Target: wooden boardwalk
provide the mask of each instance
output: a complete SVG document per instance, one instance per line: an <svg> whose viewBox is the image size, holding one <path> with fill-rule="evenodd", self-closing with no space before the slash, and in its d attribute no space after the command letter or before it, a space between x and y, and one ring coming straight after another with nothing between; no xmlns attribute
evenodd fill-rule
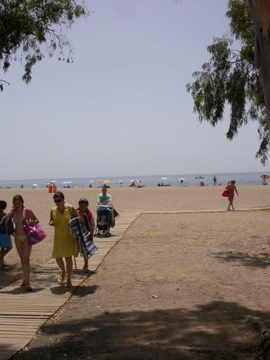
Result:
<svg viewBox="0 0 270 360"><path fill-rule="evenodd" d="M59 286L56 280L59 275L59 270L54 260L51 260L41 265L38 271L33 272L32 277L33 292L26 293L24 289L18 287L18 283L14 283L0 290L0 360L8 359L27 345L35 335L39 327L51 317L60 307L64 305L71 296L76 287L87 277L82 271L83 261L83 257L77 257L77 266L78 270L74 270L72 282L74 287L70 290L64 286ZM99 249L97 254L89 259L89 267L91 271L95 271L101 263L106 255L110 250L124 235L131 223L137 219L141 213L140 211L129 211L122 212L120 218L116 220L116 225L112 232L113 237L107 238L95 238L95 243Z"/></svg>

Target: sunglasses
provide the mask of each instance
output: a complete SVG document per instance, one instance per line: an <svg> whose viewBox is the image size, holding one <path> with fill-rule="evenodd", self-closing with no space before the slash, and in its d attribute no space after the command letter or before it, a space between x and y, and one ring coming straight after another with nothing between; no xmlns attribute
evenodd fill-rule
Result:
<svg viewBox="0 0 270 360"><path fill-rule="evenodd" d="M56 203L58 203L64 200L61 199L55 199L54 202Z"/></svg>

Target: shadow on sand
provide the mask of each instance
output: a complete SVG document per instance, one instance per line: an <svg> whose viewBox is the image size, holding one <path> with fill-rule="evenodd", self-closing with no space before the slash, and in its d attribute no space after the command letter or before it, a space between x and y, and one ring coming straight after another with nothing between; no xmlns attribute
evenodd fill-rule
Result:
<svg viewBox="0 0 270 360"><path fill-rule="evenodd" d="M147 312L141 311L127 312L103 313L98 316L91 316L91 314L82 314L79 320L66 319L56 322L50 321L41 328L40 333L30 344L28 350L17 354L11 359L38 359L42 353L46 359L160 359L194 359L198 360L221 359L225 360L242 359L253 359L260 345L260 333L254 329L249 319L250 316L258 316L265 319L269 319L270 313L260 313L240 306L236 303L220 301L199 305L193 311L182 309L156 310Z"/></svg>
<svg viewBox="0 0 270 360"><path fill-rule="evenodd" d="M214 256L218 259L229 262L237 262L244 266L256 268L267 268L270 264L270 254L267 253L251 254L235 251L226 251L222 252L214 253Z"/></svg>

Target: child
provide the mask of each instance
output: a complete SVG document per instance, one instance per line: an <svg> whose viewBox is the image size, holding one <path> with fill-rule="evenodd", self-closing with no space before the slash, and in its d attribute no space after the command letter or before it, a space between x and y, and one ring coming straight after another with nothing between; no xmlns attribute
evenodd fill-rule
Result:
<svg viewBox="0 0 270 360"><path fill-rule="evenodd" d="M91 211L88 208L88 204L89 206L88 200L84 198L81 198L78 203L79 207L77 210L79 221L86 227L88 231L90 231L92 239L93 241L95 225L94 218ZM84 265L83 270L86 274L87 273L89 272L88 263L88 255L84 253ZM84 214L86 213L87 217L85 220Z"/></svg>
<svg viewBox="0 0 270 360"><path fill-rule="evenodd" d="M5 270L8 269L8 265L5 264L4 259L4 258L12 248L11 233L15 232L14 231L12 221L11 219L8 220L6 216L7 214L3 211L7 208L7 204L4 200L0 200L0 249L1 247L0 254L0 266L1 270Z"/></svg>
<svg viewBox="0 0 270 360"><path fill-rule="evenodd" d="M228 193L228 198L229 204L227 210L231 210L230 209L231 206L232 210L236 210L235 209L233 205L234 193L235 191L238 197L239 195L237 189L235 185L235 180L231 180L228 184L226 188L226 189Z"/></svg>
<svg viewBox="0 0 270 360"><path fill-rule="evenodd" d="M107 230L107 224L108 226L107 221L106 215L102 215L99 222L98 221L98 226L100 230Z"/></svg>

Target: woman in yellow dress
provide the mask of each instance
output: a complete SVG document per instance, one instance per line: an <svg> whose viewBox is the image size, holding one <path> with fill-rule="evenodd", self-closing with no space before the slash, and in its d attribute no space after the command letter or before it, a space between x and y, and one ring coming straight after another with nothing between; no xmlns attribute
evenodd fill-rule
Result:
<svg viewBox="0 0 270 360"><path fill-rule="evenodd" d="M49 225L54 226L55 229L54 234L54 244L52 258L55 258L58 265L61 270L61 274L57 281L62 284L67 275L67 281L66 286L71 288L72 284L71 279L73 266L72 257L73 255L77 256L77 246L74 240L70 230L69 221L72 217L78 217L77 213L73 206L65 204L64 194L59 191L54 194L53 198L56 206L51 209ZM65 259L65 264L64 261L64 257Z"/></svg>

